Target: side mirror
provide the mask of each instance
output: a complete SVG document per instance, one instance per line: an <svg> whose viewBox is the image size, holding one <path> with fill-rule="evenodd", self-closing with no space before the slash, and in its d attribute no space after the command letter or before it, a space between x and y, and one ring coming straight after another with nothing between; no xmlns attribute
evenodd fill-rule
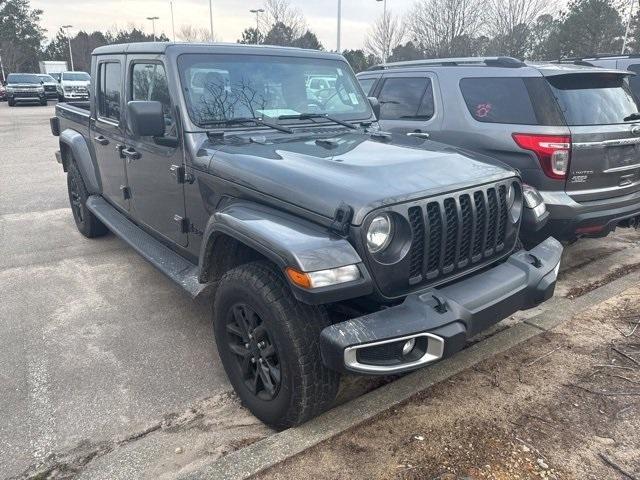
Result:
<svg viewBox="0 0 640 480"><path fill-rule="evenodd" d="M381 108L380 104L377 98L375 97L367 97L375 116L378 121L380 117Z"/></svg>
<svg viewBox="0 0 640 480"><path fill-rule="evenodd" d="M162 104L157 101L129 101L127 105L127 116L129 129L134 136L145 137L143 136L162 137L165 132L165 122L163 108Z"/></svg>

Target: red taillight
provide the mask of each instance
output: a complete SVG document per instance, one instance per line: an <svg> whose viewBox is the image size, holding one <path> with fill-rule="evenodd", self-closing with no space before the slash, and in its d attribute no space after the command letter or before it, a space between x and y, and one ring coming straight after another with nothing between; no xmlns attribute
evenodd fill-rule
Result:
<svg viewBox="0 0 640 480"><path fill-rule="evenodd" d="M522 148L534 152L538 158L544 173L549 177L555 179L565 179L569 167L571 147L571 137L563 135L541 135L514 133L512 135L516 143Z"/></svg>

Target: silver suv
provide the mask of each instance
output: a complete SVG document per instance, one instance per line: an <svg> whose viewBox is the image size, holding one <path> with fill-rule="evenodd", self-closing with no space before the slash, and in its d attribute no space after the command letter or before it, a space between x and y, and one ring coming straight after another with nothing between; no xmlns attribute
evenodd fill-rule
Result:
<svg viewBox="0 0 640 480"><path fill-rule="evenodd" d="M507 57L426 60L391 63L357 74L366 94L377 97L381 105L380 124L384 130L422 136L496 157L519 170L525 182L538 189L550 213L549 221L540 233L564 240L573 240L582 236L605 236L617 227L637 226L640 220L640 107L626 80L632 72L577 64L531 64Z"/></svg>

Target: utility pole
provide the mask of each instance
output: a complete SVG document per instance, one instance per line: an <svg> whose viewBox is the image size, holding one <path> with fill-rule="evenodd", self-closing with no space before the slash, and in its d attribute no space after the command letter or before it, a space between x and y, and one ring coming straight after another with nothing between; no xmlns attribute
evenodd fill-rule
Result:
<svg viewBox="0 0 640 480"><path fill-rule="evenodd" d="M145 17L152 22L153 39L154 43L156 41L155 24L155 20L157 20L160 18L157 16L154 16L150 17Z"/></svg>
<svg viewBox="0 0 640 480"><path fill-rule="evenodd" d="M259 32L260 34L259 27L259 15L265 11L265 10L261 8L259 9L252 9L251 8L250 13L254 13L256 16L256 44L259 44Z"/></svg>
<svg viewBox="0 0 640 480"><path fill-rule="evenodd" d="M210 41L213 42L214 40L213 20L212 0L209 0L210 20Z"/></svg>
<svg viewBox="0 0 640 480"><path fill-rule="evenodd" d="M174 18L173 1L170 1L171 20L172 28L173 41L175 42L176 41L175 28Z"/></svg>
<svg viewBox="0 0 640 480"><path fill-rule="evenodd" d="M337 53L341 53L341 0L338 0L337 5L337 36L336 49Z"/></svg>
<svg viewBox="0 0 640 480"><path fill-rule="evenodd" d="M68 29L74 27L71 25L63 25L61 28L65 30L68 42L69 51L71 67L71 71L75 71L73 58L71 42L70 36L68 30Z"/></svg>

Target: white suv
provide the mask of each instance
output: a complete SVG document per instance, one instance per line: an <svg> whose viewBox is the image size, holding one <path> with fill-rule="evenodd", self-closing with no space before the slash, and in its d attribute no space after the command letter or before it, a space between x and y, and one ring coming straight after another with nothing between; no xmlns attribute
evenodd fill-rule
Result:
<svg viewBox="0 0 640 480"><path fill-rule="evenodd" d="M85 72L72 71L61 73L58 91L58 97L59 101L78 100L85 100L89 98L89 87L91 78L89 74Z"/></svg>

